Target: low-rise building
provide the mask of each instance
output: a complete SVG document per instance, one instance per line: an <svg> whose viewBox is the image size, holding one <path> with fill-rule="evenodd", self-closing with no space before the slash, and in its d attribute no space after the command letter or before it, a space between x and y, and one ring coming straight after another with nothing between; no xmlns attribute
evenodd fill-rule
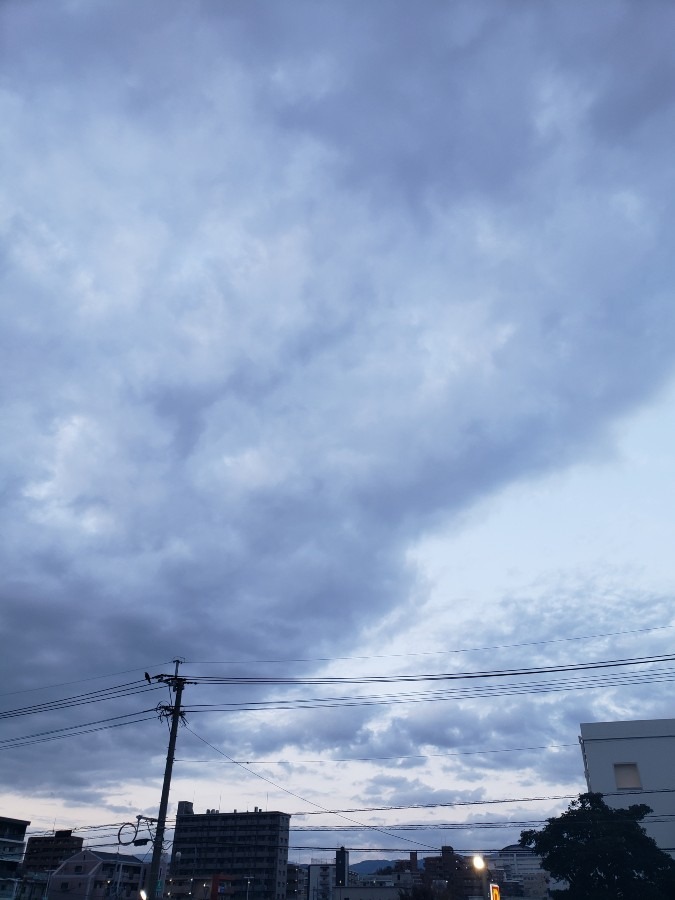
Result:
<svg viewBox="0 0 675 900"><path fill-rule="evenodd" d="M105 900L137 900L140 891L144 886L146 871L150 866L134 856L88 849L84 849L63 862L51 876L47 893L47 900Z"/></svg>
<svg viewBox="0 0 675 900"><path fill-rule="evenodd" d="M234 894L234 877L226 874L222 873L216 875L204 876L200 878L169 878L165 887L164 897L173 900L209 900L231 900Z"/></svg>
<svg viewBox="0 0 675 900"><path fill-rule="evenodd" d="M23 874L15 896L15 900L46 900L48 886L52 872L24 872Z"/></svg>

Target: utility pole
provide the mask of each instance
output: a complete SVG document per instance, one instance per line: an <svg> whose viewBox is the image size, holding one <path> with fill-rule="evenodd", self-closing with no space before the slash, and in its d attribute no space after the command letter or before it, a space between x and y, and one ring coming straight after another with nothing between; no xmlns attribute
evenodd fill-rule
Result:
<svg viewBox="0 0 675 900"><path fill-rule="evenodd" d="M166 683L175 694L175 701L173 705L161 705L157 708L161 716L171 717L171 724L164 778L153 849L148 886L148 900L160 900L161 895L159 874L160 870L170 787L178 727L181 716L181 698L186 679L178 677L178 669L181 659L174 659L175 671L173 676L167 675L153 676L155 680ZM152 680L146 675L147 681Z"/></svg>

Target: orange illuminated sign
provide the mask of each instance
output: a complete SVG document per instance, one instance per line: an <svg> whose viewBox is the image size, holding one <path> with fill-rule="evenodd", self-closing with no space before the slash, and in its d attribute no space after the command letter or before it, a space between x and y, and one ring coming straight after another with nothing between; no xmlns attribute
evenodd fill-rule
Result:
<svg viewBox="0 0 675 900"><path fill-rule="evenodd" d="M498 885L494 884L489 884L490 896L490 900L500 900L500 889Z"/></svg>

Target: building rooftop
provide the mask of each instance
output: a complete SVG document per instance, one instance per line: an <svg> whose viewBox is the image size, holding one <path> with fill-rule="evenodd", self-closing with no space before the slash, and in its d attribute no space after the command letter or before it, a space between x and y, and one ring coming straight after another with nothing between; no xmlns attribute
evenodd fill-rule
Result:
<svg viewBox="0 0 675 900"><path fill-rule="evenodd" d="M581 736L584 740L644 738L644 737L659 738L675 737L675 719L661 719L580 723Z"/></svg>

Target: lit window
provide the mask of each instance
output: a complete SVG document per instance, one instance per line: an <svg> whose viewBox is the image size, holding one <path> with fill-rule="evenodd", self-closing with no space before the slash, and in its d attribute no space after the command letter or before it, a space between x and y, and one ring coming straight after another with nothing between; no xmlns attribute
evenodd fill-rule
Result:
<svg viewBox="0 0 675 900"><path fill-rule="evenodd" d="M642 787L639 771L636 763L618 763L614 765L615 780L617 789L641 789Z"/></svg>

